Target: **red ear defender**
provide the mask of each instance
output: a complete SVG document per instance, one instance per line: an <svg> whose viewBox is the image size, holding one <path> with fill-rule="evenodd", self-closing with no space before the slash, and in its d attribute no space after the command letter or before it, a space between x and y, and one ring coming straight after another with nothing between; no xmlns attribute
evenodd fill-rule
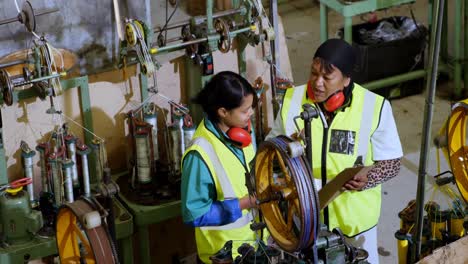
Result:
<svg viewBox="0 0 468 264"><path fill-rule="evenodd" d="M325 110L329 112L333 112L340 108L343 104L345 100L345 96L342 90L338 90L326 99L323 103ZM309 80L307 84L307 94L309 98L313 101L315 101L314 94L312 88L312 86L310 80Z"/></svg>
<svg viewBox="0 0 468 264"><path fill-rule="evenodd" d="M234 142L238 147L242 148L246 147L250 145L252 141L251 134L250 136L251 125L250 120L247 128L233 127L231 127L226 133L230 140Z"/></svg>
<svg viewBox="0 0 468 264"><path fill-rule="evenodd" d="M344 93L340 90L338 91L335 92L335 93L328 97L324 104L324 108L329 112L333 112L335 111L342 106L345 100L345 98Z"/></svg>
<svg viewBox="0 0 468 264"><path fill-rule="evenodd" d="M313 101L315 101L314 92L313 94L312 87L310 79L307 83L307 94L309 98Z"/></svg>

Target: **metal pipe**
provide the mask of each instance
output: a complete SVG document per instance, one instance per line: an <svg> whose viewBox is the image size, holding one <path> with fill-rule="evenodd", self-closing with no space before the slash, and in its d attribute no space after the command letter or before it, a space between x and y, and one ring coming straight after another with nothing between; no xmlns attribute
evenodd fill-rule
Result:
<svg viewBox="0 0 468 264"><path fill-rule="evenodd" d="M436 87L440 46L441 34L444 9L444 0L440 0L436 2L434 13L438 15L434 17L435 28L433 24L431 31L430 53L428 67L433 67L428 71L427 86L427 96L425 108L425 112L422 135L422 143L419 162L418 183L417 187L416 208L416 224L415 222L416 234L415 241L411 256L411 263L415 263L419 259L421 251L421 245L423 226L424 201L427 160L431 135L431 126L433 115L433 107Z"/></svg>
<svg viewBox="0 0 468 264"><path fill-rule="evenodd" d="M277 98L278 91L276 83L277 76L278 72L279 62L279 56L276 54L279 49L278 37L274 37L276 38L270 41L270 53L271 57L270 70L270 82L272 87L271 91L273 100ZM275 32L275 36L278 36L277 27L278 22L277 13L275 15L275 11L277 12L277 0L270 0L270 7L269 16L271 21L272 21ZM275 119L278 112L281 107L279 101L275 101L276 103L273 108L273 113Z"/></svg>
<svg viewBox="0 0 468 264"><path fill-rule="evenodd" d="M321 43L325 42L328 38L328 9L326 5L322 2L320 2L320 41Z"/></svg>
<svg viewBox="0 0 468 264"><path fill-rule="evenodd" d="M464 88L465 90L468 89L468 66L466 62L466 58L468 54L468 29L467 31L468 25L468 5L465 1L464 8L464 23L465 27L464 34L464 53L463 57L464 61L463 67L464 71Z"/></svg>
<svg viewBox="0 0 468 264"><path fill-rule="evenodd" d="M56 74L52 74L47 76L41 77L39 77L35 79L30 80L30 81L16 83L12 86L17 87L22 86L36 82L43 81L55 78L57 78L61 77L61 74L57 73Z"/></svg>
<svg viewBox="0 0 468 264"><path fill-rule="evenodd" d="M282 71L280 70L279 41L279 37L275 37L274 39L270 41L272 57L273 63L275 67L274 72L275 70L275 78L277 74L277 71ZM270 3L270 17L272 24L275 36L279 36L278 27L278 5L277 0L271 0Z"/></svg>
<svg viewBox="0 0 468 264"><path fill-rule="evenodd" d="M154 54L159 54L165 52L172 51L172 50L184 48L190 45L202 43L208 41L208 40L207 36L206 38L201 38L189 41L176 44L168 46L160 47L152 49L151 53ZM250 27L246 27L236 30L232 31L229 33L232 39L233 38L239 34L250 31L251 29ZM221 38L219 35L215 35L212 37L209 39L218 40Z"/></svg>
<svg viewBox="0 0 468 264"><path fill-rule="evenodd" d="M461 79L462 69L461 61L463 57L461 47L461 43L462 25L461 27L462 19L462 15L463 11L461 7L463 2L460 0L455 0L455 5L456 7L454 17L454 38L453 42L454 46L454 58L455 56L454 65L454 88L455 98L459 99L462 95ZM443 19L444 20L447 18Z"/></svg>
<svg viewBox="0 0 468 264"><path fill-rule="evenodd" d="M379 88L385 87L401 83L407 81L420 78L425 76L427 75L426 70L418 70L406 73L405 73L382 79L363 84L363 88L364 87L369 90L373 90Z"/></svg>
<svg viewBox="0 0 468 264"><path fill-rule="evenodd" d="M2 63L0 65L0 69L6 68L12 66L26 63L29 61L27 60L16 60L14 61Z"/></svg>
<svg viewBox="0 0 468 264"><path fill-rule="evenodd" d="M228 10L219 12L213 13L213 19L233 15L240 13L245 12L245 8L241 8ZM166 30L169 30L186 26L191 24L191 20L185 20L187 21L182 21L166 26ZM201 24L206 21L206 16L197 16L192 19L194 22L192 23L196 26ZM159 27L154 28L154 33L158 33L162 31L161 27L157 26Z"/></svg>
<svg viewBox="0 0 468 264"><path fill-rule="evenodd" d="M307 162L309 163L311 171L313 170L312 161L312 144L311 125L312 119L318 117L318 112L316 108L309 104L305 104L301 107L303 107L304 111L300 113L300 118L304 121L305 141L304 139L306 146L306 152Z"/></svg>
<svg viewBox="0 0 468 264"><path fill-rule="evenodd" d="M120 14L120 10L119 7L118 0L113 0L114 13L116 22L117 30L117 34L119 38L120 41L123 41L124 39L121 20Z"/></svg>
<svg viewBox="0 0 468 264"><path fill-rule="evenodd" d="M52 13L57 12L61 9L57 8L51 8L49 9L40 9L35 11L35 16L39 16Z"/></svg>
<svg viewBox="0 0 468 264"><path fill-rule="evenodd" d="M214 21L213 14L213 0L206 0L206 12L207 30L208 34L211 34L215 32L213 25L213 19Z"/></svg>
<svg viewBox="0 0 468 264"><path fill-rule="evenodd" d="M18 18L16 17L12 18L11 18L3 20L0 21L0 25L8 24L10 23L17 22L18 20Z"/></svg>
<svg viewBox="0 0 468 264"><path fill-rule="evenodd" d="M41 9L34 12L35 13L35 17L51 13L59 11L59 9L57 8L52 8L50 9ZM18 16L16 17L3 20L0 21L0 25L2 25L14 22L19 21ZM30 17L29 19L31 19Z"/></svg>

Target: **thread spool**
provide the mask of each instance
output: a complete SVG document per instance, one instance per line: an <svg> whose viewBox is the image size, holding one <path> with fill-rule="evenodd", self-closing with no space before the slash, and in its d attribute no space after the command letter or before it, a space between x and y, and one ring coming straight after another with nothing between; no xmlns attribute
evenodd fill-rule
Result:
<svg viewBox="0 0 468 264"><path fill-rule="evenodd" d="M53 182L53 186L55 201L55 205L59 207L62 203L62 187L61 189L62 184L60 174L59 176L59 171L57 162L57 158L54 152L49 157L48 162L51 169Z"/></svg>
<svg viewBox="0 0 468 264"><path fill-rule="evenodd" d="M97 227L101 225L101 217L98 211L93 211L83 215L82 221L85 228L88 229L92 229Z"/></svg>
<svg viewBox="0 0 468 264"><path fill-rule="evenodd" d="M264 28L263 33L265 37L265 41L271 41L275 40L276 36L274 29L275 28L270 27L265 29Z"/></svg>
<svg viewBox="0 0 468 264"><path fill-rule="evenodd" d="M397 239L398 261L398 264L407 264L408 256L409 242L411 238L409 235L398 230L395 234L395 238Z"/></svg>
<svg viewBox="0 0 468 264"><path fill-rule="evenodd" d="M25 177L32 179L34 178L33 167L34 165L33 158L35 155L35 151L31 151L27 152L22 151L22 155L24 166ZM27 192L28 192L31 205L34 207L37 205L34 199L34 188L33 183L27 185Z"/></svg>
<svg viewBox="0 0 468 264"><path fill-rule="evenodd" d="M82 176L83 180L83 186L84 196L86 197L91 197L90 184L89 170L88 163L88 155L91 151L87 146L83 144L80 149L80 147L79 146L77 153L82 156L81 157Z"/></svg>
<svg viewBox="0 0 468 264"><path fill-rule="evenodd" d="M185 144L183 135L183 131L184 123L183 116L175 115L174 114L173 119L174 121L173 126L177 128L180 135L179 134L180 139L179 141L180 145L180 149L182 153L185 148Z"/></svg>
<svg viewBox="0 0 468 264"><path fill-rule="evenodd" d="M464 221L464 217L461 212L455 213L457 212L452 212L450 216L449 223L450 221L450 233L452 236L461 237L464 235L465 231L464 227L463 226Z"/></svg>
<svg viewBox="0 0 468 264"><path fill-rule="evenodd" d="M143 184L148 183L151 181L149 156L147 138L148 138L146 134L138 134L135 136L136 148L137 163L138 177L138 181Z"/></svg>
<svg viewBox="0 0 468 264"><path fill-rule="evenodd" d="M185 145L184 153L189 146L195 132L195 127L185 127L184 125L183 129L184 139L184 147Z"/></svg>
<svg viewBox="0 0 468 264"><path fill-rule="evenodd" d="M73 186L79 186L78 174L78 170L76 158L76 138L70 135L69 135L65 137L65 141L67 145L67 150L68 158L73 162L73 166L71 167L72 175Z"/></svg>
<svg viewBox="0 0 468 264"><path fill-rule="evenodd" d="M103 169L103 163L102 165L103 160L101 158L101 154L100 156L101 150L101 146L102 148L100 141L96 140L92 140L94 141L91 144L91 148L93 153L96 160L95 175L97 183L98 182L102 182L103 174L102 167Z"/></svg>
<svg viewBox="0 0 468 264"><path fill-rule="evenodd" d="M149 112L144 114L144 121L152 125L151 133L152 133L153 153L154 161L159 160L158 140L157 120L157 113L153 111L154 112Z"/></svg>
<svg viewBox="0 0 468 264"><path fill-rule="evenodd" d="M431 228L431 238L433 239L442 240L442 232L443 232L447 231L447 227L448 213L444 211L436 211L432 213L429 213L430 224Z"/></svg>
<svg viewBox="0 0 468 264"><path fill-rule="evenodd" d="M183 137L181 137L180 130L180 129L177 125L173 125L169 127L171 142L172 149L171 156L172 161L174 165L173 168L175 174L178 175L180 172L180 163L182 152L183 147L182 144Z"/></svg>
<svg viewBox="0 0 468 264"><path fill-rule="evenodd" d="M64 177L64 185L65 189L66 201L70 203L75 201L74 200L73 187L72 168L74 164L70 159L66 159L66 160L62 162L62 169Z"/></svg>
<svg viewBox="0 0 468 264"><path fill-rule="evenodd" d="M293 141L289 143L288 142L287 149L288 153L291 158L295 158L300 156L303 155L304 151L303 145L298 141Z"/></svg>
<svg viewBox="0 0 468 264"><path fill-rule="evenodd" d="M41 175L41 179L42 179L41 183L42 187L42 191L46 193L50 192L49 187L47 173L47 169L45 153L46 149L48 148L47 143L42 143L38 145L37 144L36 149L39 153L39 160Z"/></svg>

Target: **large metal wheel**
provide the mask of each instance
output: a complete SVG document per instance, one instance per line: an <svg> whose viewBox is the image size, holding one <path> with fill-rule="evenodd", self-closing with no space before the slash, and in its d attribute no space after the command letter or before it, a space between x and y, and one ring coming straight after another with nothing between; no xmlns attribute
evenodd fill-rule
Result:
<svg viewBox="0 0 468 264"><path fill-rule="evenodd" d="M443 129L446 134L447 142L447 148L443 151L449 161L455 180L457 186L464 199L468 202L468 148L466 145L466 132L468 108L468 98L455 104L452 108L452 112L448 120L446 125Z"/></svg>
<svg viewBox="0 0 468 264"><path fill-rule="evenodd" d="M4 103L10 107L13 103L13 89L14 89L12 81L9 74L6 70L2 69L0 69L0 87L2 91L2 95Z"/></svg>
<svg viewBox="0 0 468 264"><path fill-rule="evenodd" d="M293 252L308 248L314 243L317 237L319 228L319 206L317 194L313 182L310 168L304 156L291 157L288 153L288 147L293 141L287 137L281 136L265 141L260 145L256 156L255 165L255 190L260 209L264 220L271 235L279 246L286 251Z"/></svg>
<svg viewBox="0 0 468 264"><path fill-rule="evenodd" d="M109 264L118 263L118 259L106 226L103 222L101 225L101 216L96 210L93 202L81 199L72 203L64 204L58 211L56 222L56 232L57 246L59 253L61 263L83 263L92 264L97 263L99 264L104 263Z"/></svg>

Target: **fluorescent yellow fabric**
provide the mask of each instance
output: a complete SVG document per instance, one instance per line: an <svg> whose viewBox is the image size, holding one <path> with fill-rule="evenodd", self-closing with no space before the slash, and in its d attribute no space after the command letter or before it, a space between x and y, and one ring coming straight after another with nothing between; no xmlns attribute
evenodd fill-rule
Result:
<svg viewBox="0 0 468 264"><path fill-rule="evenodd" d="M354 86L351 104L343 110L337 110L336 115L327 131L326 139L324 136L324 127L322 122L319 117L312 120L312 160L314 177L318 179L322 179L322 167L326 165L326 175L327 181L331 180L340 172L346 168L353 167L355 160L356 162L358 145L364 140L370 141L370 137L376 129L378 125L380 113L385 98L377 95L373 113L363 113L363 109L365 93L371 92L356 84ZM381 199L381 186L359 192L355 191L349 191L345 192L339 196L328 206L329 214L329 230L338 227L349 237L354 236L371 228L377 224L380 213ZM297 105L307 103L313 104L306 96L306 85L287 90L285 95L281 112L285 131L293 132L290 121L291 116L296 116L303 110ZM354 154L346 154L330 152L330 142L332 130L355 131ZM371 131L368 138L360 138L361 117L366 114L373 114L372 119ZM367 147L367 152L366 159L362 162L367 166L373 164L372 145L370 142ZM301 130L303 127L303 122L297 122ZM326 160L322 160L323 151L325 155Z"/></svg>
<svg viewBox="0 0 468 264"><path fill-rule="evenodd" d="M217 196L217 200L222 201L225 199L225 193L223 191L219 176L220 172L216 171L214 163L208 152L202 145L196 144L197 138L201 137L210 143L212 148L216 154L225 174L228 178L233 191L236 197L226 197L227 198L241 198L249 194L245 184L245 170L248 166L244 167L237 157L223 144L224 143L205 127L204 121L202 121L196 131L193 138L194 145L190 146L186 153L190 151L197 151L201 156L208 167L216 187ZM248 223L241 227L229 229L230 228L225 226L219 227L199 227L195 228L195 233L198 253L201 260L206 263L211 263L209 257L221 249L227 240L233 240L233 257L238 256L237 249L242 243L253 243L255 240L255 233L250 228ZM244 163L248 165L250 161L254 158L255 153L252 145L243 149L245 159ZM243 218L249 214L249 210L243 210ZM226 230L214 230L213 228L221 228Z"/></svg>

